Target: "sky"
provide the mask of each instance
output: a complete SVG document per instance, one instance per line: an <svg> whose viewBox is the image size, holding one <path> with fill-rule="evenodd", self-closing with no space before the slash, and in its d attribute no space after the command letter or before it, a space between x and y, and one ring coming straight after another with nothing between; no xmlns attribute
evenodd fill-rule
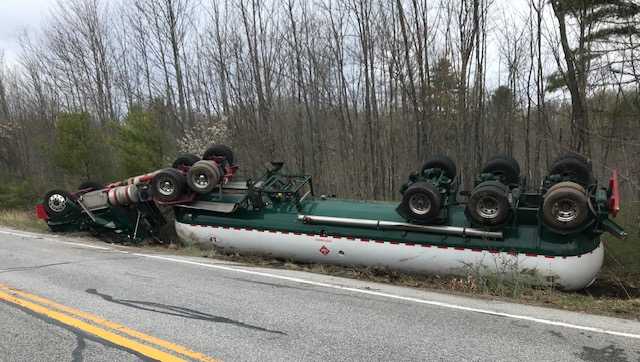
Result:
<svg viewBox="0 0 640 362"><path fill-rule="evenodd" d="M18 37L24 30L36 31L41 28L42 24L46 19L55 5L57 0L0 0L0 51L4 51L4 60L6 65L17 64L21 50L18 41ZM490 87L497 86L504 71L501 66L496 42L494 38L489 40L487 55L487 80ZM497 0L492 7L493 9L492 14L499 14L499 7L508 13L510 12L515 15L517 13L526 14L527 8L527 2L524 0Z"/></svg>
<svg viewBox="0 0 640 362"><path fill-rule="evenodd" d="M0 0L0 49L4 49L6 62L11 63L15 62L20 49L17 43L17 37L19 33L26 29L35 30L39 28L40 24L46 17L50 10L55 4L55 0Z"/></svg>

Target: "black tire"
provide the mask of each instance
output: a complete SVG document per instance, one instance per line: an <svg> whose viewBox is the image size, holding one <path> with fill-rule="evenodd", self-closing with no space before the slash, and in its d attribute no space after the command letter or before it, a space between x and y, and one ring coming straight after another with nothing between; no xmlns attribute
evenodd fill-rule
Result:
<svg viewBox="0 0 640 362"><path fill-rule="evenodd" d="M214 144L210 145L204 153L202 159L206 160L210 160L216 157L224 157L229 164L232 165L234 164L234 155L232 150L228 146L220 144Z"/></svg>
<svg viewBox="0 0 640 362"><path fill-rule="evenodd" d="M575 182L583 186L587 186L592 183L593 177L590 166L579 159L572 157L568 157L560 159L553 163L549 170L549 175L559 175L566 181L570 181Z"/></svg>
<svg viewBox="0 0 640 362"><path fill-rule="evenodd" d="M474 223L486 226L498 226L503 224L507 221L510 214L511 206L508 199L508 188L499 182L491 181L486 181L475 187L470 196L467 206L467 214Z"/></svg>
<svg viewBox="0 0 640 362"><path fill-rule="evenodd" d="M587 195L575 187L567 186L563 186L546 193L544 199L542 208L543 220L544 224L554 231L563 234L569 234L578 230L588 220L590 213Z"/></svg>
<svg viewBox="0 0 640 362"><path fill-rule="evenodd" d="M156 199L162 202L172 202L177 200L186 192L186 180L184 174L173 168L168 168L157 172L152 181L152 188L155 199Z"/></svg>
<svg viewBox="0 0 640 362"><path fill-rule="evenodd" d="M520 182L519 165L511 160L502 158L493 158L486 163L482 169L480 173L488 173L492 174L498 178L500 182L509 185L513 184L517 184Z"/></svg>
<svg viewBox="0 0 640 362"><path fill-rule="evenodd" d="M81 190L87 190L87 192L93 191L100 190L104 188L104 185L100 183L93 181L85 181L80 184L78 189Z"/></svg>
<svg viewBox="0 0 640 362"><path fill-rule="evenodd" d="M48 224L48 226L51 232L63 232L67 230L68 225L64 224Z"/></svg>
<svg viewBox="0 0 640 362"><path fill-rule="evenodd" d="M211 192L221 181L223 174L219 166L214 161L201 160L194 164L189 170L187 174L187 183L190 189L199 194L205 194Z"/></svg>
<svg viewBox="0 0 640 362"><path fill-rule="evenodd" d="M580 154L573 152L567 152L563 154L562 154L556 158L552 164L553 164L561 160L569 158L573 158L578 160L582 162L586 165L591 169L591 165L589 159L584 156Z"/></svg>
<svg viewBox="0 0 640 362"><path fill-rule="evenodd" d="M496 155L495 155L488 160L487 162L492 161L497 159L501 159L506 160L512 164L514 171L515 169L518 175L519 175L521 171L520 165L519 164L517 160L511 156L505 153L501 153Z"/></svg>
<svg viewBox="0 0 640 362"><path fill-rule="evenodd" d="M446 176L450 179L454 179L457 174L457 168L455 163L452 159L445 155L437 155L432 157L424 163L421 169L421 174L423 174L427 169L438 168L442 170Z"/></svg>
<svg viewBox="0 0 640 362"><path fill-rule="evenodd" d="M428 223L434 220L439 215L442 203L441 196L437 189L430 182L418 182L408 187L404 194L401 202L397 210L405 219L419 223Z"/></svg>
<svg viewBox="0 0 640 362"><path fill-rule="evenodd" d="M581 192L586 194L586 191L584 187L576 183L568 181L564 181L566 182L559 182L555 184L552 185L545 193L545 195L550 193L559 188L566 187L570 187L575 189Z"/></svg>
<svg viewBox="0 0 640 362"><path fill-rule="evenodd" d="M179 154L177 158L175 160L172 165L172 168L178 169L192 166L201 159L196 155L188 153L182 153L184 154Z"/></svg>
<svg viewBox="0 0 640 362"><path fill-rule="evenodd" d="M43 204L46 212L50 219L55 219L70 214L71 210L70 204L73 202L70 194L63 190L51 190L45 194Z"/></svg>

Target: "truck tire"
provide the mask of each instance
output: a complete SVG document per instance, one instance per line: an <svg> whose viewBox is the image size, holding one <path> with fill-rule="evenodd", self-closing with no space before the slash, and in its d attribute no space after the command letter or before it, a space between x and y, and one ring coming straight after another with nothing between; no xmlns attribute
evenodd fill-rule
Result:
<svg viewBox="0 0 640 362"><path fill-rule="evenodd" d="M186 192L186 182L184 174L173 168L168 168L159 171L154 176L152 180L152 188L154 196L156 199L162 202L172 202L177 200Z"/></svg>
<svg viewBox="0 0 640 362"><path fill-rule="evenodd" d="M587 186L593 182L593 177L590 166L582 160L572 157L567 157L556 160L549 169L549 175L559 175L565 180L577 183L583 186Z"/></svg>
<svg viewBox="0 0 640 362"><path fill-rule="evenodd" d="M48 226L51 232L64 232L68 226L69 225L63 224L48 224Z"/></svg>
<svg viewBox="0 0 640 362"><path fill-rule="evenodd" d="M437 155L432 157L424 163L421 169L421 174L424 174L425 171L429 169L437 168L441 169L444 173L447 178L451 179L455 179L457 172L457 168L454 161L446 155Z"/></svg>
<svg viewBox="0 0 640 362"><path fill-rule="evenodd" d="M193 166L194 164L200 160L201 159L197 156L193 154L189 153L182 153L184 154L179 154L177 158L175 160L172 165L172 168L179 169L184 169L184 168Z"/></svg>
<svg viewBox="0 0 640 362"><path fill-rule="evenodd" d="M586 194L586 191L584 187L574 182L564 181L566 182L559 182L551 186L545 193L545 195L559 188L566 187L570 187L575 189L581 192Z"/></svg>
<svg viewBox="0 0 640 362"><path fill-rule="evenodd" d="M104 187L105 186L100 183L92 181L85 181L80 184L78 190L86 190L87 192L99 190L103 189Z"/></svg>
<svg viewBox="0 0 640 362"><path fill-rule="evenodd" d="M476 186L471 193L467 206L467 214L471 220L475 223L486 226L498 226L504 224L507 220L510 214L511 206L508 197L508 187L499 182L493 181L486 181Z"/></svg>
<svg viewBox="0 0 640 362"><path fill-rule="evenodd" d="M428 223L432 221L439 215L442 203L441 196L437 189L430 182L418 182L408 187L404 194L401 202L398 208L398 212L406 219L419 223Z"/></svg>
<svg viewBox="0 0 640 362"><path fill-rule="evenodd" d="M71 210L70 206L71 200L71 195L67 192L63 190L51 190L45 194L43 203L46 212L49 218L53 219L64 216L69 214Z"/></svg>
<svg viewBox="0 0 640 362"><path fill-rule="evenodd" d="M552 164L558 161L568 158L573 158L578 160L582 162L590 168L591 168L591 165L589 159L584 156L580 154L573 152L567 152L563 154L562 154L556 158Z"/></svg>
<svg viewBox="0 0 640 362"><path fill-rule="evenodd" d="M187 174L187 183L190 189L199 194L205 194L211 192L216 186L220 184L223 175L219 165L214 161L202 160L195 163L189 170Z"/></svg>
<svg viewBox="0 0 640 362"><path fill-rule="evenodd" d="M551 189L545 193L542 208L543 220L544 224L554 231L563 234L569 234L578 230L586 222L589 217L590 210L588 204L588 196L580 189L581 185L564 185Z"/></svg>
<svg viewBox="0 0 640 362"><path fill-rule="evenodd" d="M211 144L204 153L202 159L205 160L211 160L215 157L224 157L227 162L231 165L235 164L234 163L234 155L232 150L228 146L220 144Z"/></svg>
<svg viewBox="0 0 640 362"><path fill-rule="evenodd" d="M520 174L521 170L520 166L517 160L511 156L506 153L499 153L501 154L497 154L490 158L487 162L492 161L496 159L500 159L507 160L512 166L518 175Z"/></svg>
<svg viewBox="0 0 640 362"><path fill-rule="evenodd" d="M516 184L520 183L520 169L518 164L514 159L496 158L494 157L487 162L482 169L481 173L488 173L492 174L498 178L501 182L507 185Z"/></svg>

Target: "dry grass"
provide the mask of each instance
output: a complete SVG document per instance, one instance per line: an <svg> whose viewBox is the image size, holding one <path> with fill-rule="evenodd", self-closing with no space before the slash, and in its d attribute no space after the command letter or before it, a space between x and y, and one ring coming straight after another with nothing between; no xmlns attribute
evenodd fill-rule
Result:
<svg viewBox="0 0 640 362"><path fill-rule="evenodd" d="M44 232L48 231L46 223L36 218L34 211L21 210L17 209L0 209L0 225L29 231L40 232Z"/></svg>

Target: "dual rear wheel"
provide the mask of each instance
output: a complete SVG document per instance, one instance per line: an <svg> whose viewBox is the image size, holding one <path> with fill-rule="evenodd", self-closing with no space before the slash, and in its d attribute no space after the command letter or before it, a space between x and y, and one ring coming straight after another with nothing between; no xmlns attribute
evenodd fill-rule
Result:
<svg viewBox="0 0 640 362"><path fill-rule="evenodd" d="M520 167L517 161L507 154L498 154L487 161L480 172L483 174L492 174L494 179L481 182L472 190L467 204L466 213L473 224L490 227L494 227L502 225L507 222L512 211L511 203L509 200L510 186L515 188L520 182Z"/></svg>
<svg viewBox="0 0 640 362"><path fill-rule="evenodd" d="M471 193L467 206L466 212L468 216L474 223L486 226L498 226L504 224L507 220L511 212L511 207L508 196L509 191L509 187L498 181L486 181L477 185Z"/></svg>
<svg viewBox="0 0 640 362"><path fill-rule="evenodd" d="M219 184L223 176L223 172L220 166L215 161L201 160L193 165L189 170L186 178L189 188L195 192L201 194L209 193Z"/></svg>
<svg viewBox="0 0 640 362"><path fill-rule="evenodd" d="M561 234L568 234L579 230L588 220L590 216L589 200L584 187L574 182L560 182L548 189L544 196L542 208L542 215L544 224L552 230Z"/></svg>
<svg viewBox="0 0 640 362"><path fill-rule="evenodd" d="M224 176L223 164L233 165L234 157L232 150L228 146L219 144L213 144L208 147L201 158L193 154L185 153L179 155L173 163L171 168L167 168L159 171L155 174L152 180L152 189L156 199L162 202L174 202L179 200L191 191L200 194L205 194L214 190L220 183Z"/></svg>
<svg viewBox="0 0 640 362"><path fill-rule="evenodd" d="M401 202L397 210L405 219L422 224L430 223L436 219L440 212L442 204L442 196L435 186L429 182L421 181L413 184L406 189Z"/></svg>
<svg viewBox="0 0 640 362"><path fill-rule="evenodd" d="M551 165L549 169L549 175L553 175L560 176L565 181L570 181L576 183L585 187L593 183L593 176L591 164L589 162L584 156L574 153L567 153L557 158Z"/></svg>
<svg viewBox="0 0 640 362"><path fill-rule="evenodd" d="M449 184L455 179L457 173L457 169L453 160L444 155L438 155L431 158L424 163L420 171L420 180L413 183L403 192L403 197L401 202L397 209L398 213L407 220L421 224L427 224L435 222L438 218L442 207L445 201L444 196L448 191ZM441 176L445 176L444 180Z"/></svg>
<svg viewBox="0 0 640 362"><path fill-rule="evenodd" d="M162 202L172 202L177 200L184 195L187 190L187 187L185 174L174 168L167 168L157 172L152 179L152 189L156 199Z"/></svg>

